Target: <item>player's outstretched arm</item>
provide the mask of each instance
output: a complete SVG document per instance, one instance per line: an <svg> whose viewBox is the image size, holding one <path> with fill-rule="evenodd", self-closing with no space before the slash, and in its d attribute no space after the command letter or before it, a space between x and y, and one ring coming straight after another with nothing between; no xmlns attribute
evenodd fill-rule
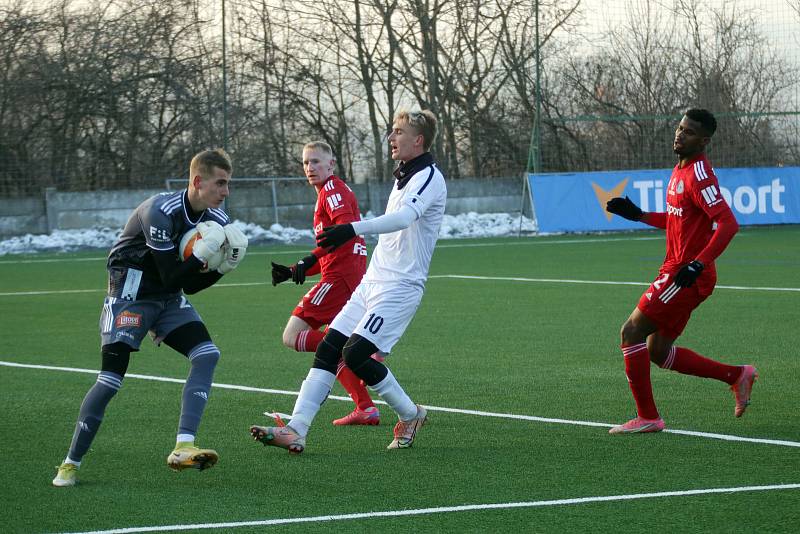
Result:
<svg viewBox="0 0 800 534"><path fill-rule="evenodd" d="M607 202L606 209L608 212L622 217L628 220L638 222L642 220L644 213L637 205L630 200L628 196L623 197L616 197L611 199Z"/></svg>
<svg viewBox="0 0 800 534"><path fill-rule="evenodd" d="M641 222L657 228L666 228L666 214L659 212L644 212L627 197L617 197L613 198L607 202L606 210L609 212L635 222Z"/></svg>
<svg viewBox="0 0 800 534"><path fill-rule="evenodd" d="M324 228L322 232L317 235L317 245L324 248L340 246L354 237L358 234L382 234L396 232L409 227L420 215L410 206L404 204L398 211L380 216L370 220L353 222L349 224L336 225Z"/></svg>
<svg viewBox="0 0 800 534"><path fill-rule="evenodd" d="M292 277L292 271L290 267L274 263L276 262L271 262L271 267L272 285L276 286L281 283L288 280Z"/></svg>
<svg viewBox="0 0 800 534"><path fill-rule="evenodd" d="M356 233L351 223L346 224L342 224L325 227L316 237L318 247L332 250L340 246L356 236Z"/></svg>
<svg viewBox="0 0 800 534"><path fill-rule="evenodd" d="M304 283L307 275L316 274L320 269L314 269L318 262L318 258L313 254L309 254L290 267L292 281L296 284L300 285Z"/></svg>

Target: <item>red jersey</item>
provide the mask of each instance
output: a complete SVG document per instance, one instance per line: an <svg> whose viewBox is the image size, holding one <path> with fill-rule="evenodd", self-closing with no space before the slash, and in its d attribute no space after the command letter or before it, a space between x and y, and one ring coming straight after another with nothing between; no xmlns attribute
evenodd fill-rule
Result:
<svg viewBox="0 0 800 534"><path fill-rule="evenodd" d="M356 197L352 190L339 178L331 175L319 191L314 216L314 235L319 234L324 227L336 224L346 224L360 220L360 212ZM358 284L366 271L366 264L367 252L365 241L361 236L357 235L355 239L326 254L324 250L317 248L312 253L318 257L322 278L344 278L352 285L351 290Z"/></svg>
<svg viewBox="0 0 800 534"><path fill-rule="evenodd" d="M701 153L692 158L682 169L677 164L672 173L667 190L666 201L666 246L667 252L663 267L670 268L684 265L699 257L713 236L713 219L727 212L733 217L729 206L722 196L717 178L705 154ZM706 266L708 270L714 270L713 260Z"/></svg>

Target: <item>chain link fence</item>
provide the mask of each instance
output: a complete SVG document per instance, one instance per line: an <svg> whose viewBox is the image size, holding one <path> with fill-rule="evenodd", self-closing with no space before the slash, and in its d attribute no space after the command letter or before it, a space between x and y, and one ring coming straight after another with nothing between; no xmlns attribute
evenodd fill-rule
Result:
<svg viewBox="0 0 800 534"><path fill-rule="evenodd" d="M185 178L190 156L206 146L227 146L233 157L236 176L300 176L300 150L307 140L326 140L338 154L338 173L352 182L390 182L393 163L387 154L385 133L394 113L400 108L428 108L438 113L441 131L433 151L449 179L515 177L528 170L553 172L670 167L675 162L669 147L683 109L703 106L716 112L720 125L709 153L716 166L787 166L800 164L800 0L484 0L365 2L354 0L320 0L311 7L285 0L182 0L166 3L154 0L5 0L0 11L0 198L39 197L48 186L64 192L162 187L166 178Z"/></svg>

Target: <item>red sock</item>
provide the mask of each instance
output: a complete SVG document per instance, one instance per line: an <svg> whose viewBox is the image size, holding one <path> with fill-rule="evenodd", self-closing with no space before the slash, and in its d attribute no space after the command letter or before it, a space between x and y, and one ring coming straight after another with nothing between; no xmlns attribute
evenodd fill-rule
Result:
<svg viewBox="0 0 800 534"><path fill-rule="evenodd" d="M650 360L648 351L645 343L621 347L623 352L625 364L625 372L636 404L638 416L647 419L658 419L659 415L653 397L650 376Z"/></svg>
<svg viewBox="0 0 800 534"><path fill-rule="evenodd" d="M319 344L325 335L324 331L312 329L308 329L300 332L295 341L295 350L299 352L315 352Z"/></svg>
<svg viewBox="0 0 800 534"><path fill-rule="evenodd" d="M719 380L731 385L737 380L741 372L741 367L728 365L704 357L687 348L673 346L668 355L662 367L684 374L707 378L711 378Z"/></svg>
<svg viewBox="0 0 800 534"><path fill-rule="evenodd" d="M340 361L336 378L343 386L359 409L364 410L374 406L374 404L365 386L358 376L349 368Z"/></svg>

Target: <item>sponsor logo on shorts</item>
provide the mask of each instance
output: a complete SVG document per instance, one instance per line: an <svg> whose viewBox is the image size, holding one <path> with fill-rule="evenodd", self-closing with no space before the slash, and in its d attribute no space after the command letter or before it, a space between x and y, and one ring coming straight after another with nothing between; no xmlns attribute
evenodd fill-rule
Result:
<svg viewBox="0 0 800 534"><path fill-rule="evenodd" d="M137 328L141 326L142 322L142 315L133 313L126 310L121 313L117 316L115 320L115 324L116 328Z"/></svg>
<svg viewBox="0 0 800 534"><path fill-rule="evenodd" d="M648 300L651 300L652 298L652 292L646 292L645 295Z"/></svg>

